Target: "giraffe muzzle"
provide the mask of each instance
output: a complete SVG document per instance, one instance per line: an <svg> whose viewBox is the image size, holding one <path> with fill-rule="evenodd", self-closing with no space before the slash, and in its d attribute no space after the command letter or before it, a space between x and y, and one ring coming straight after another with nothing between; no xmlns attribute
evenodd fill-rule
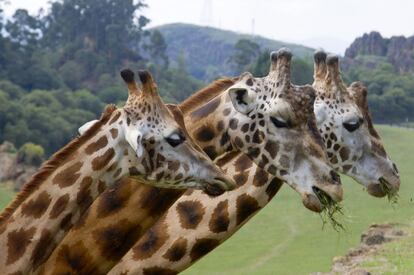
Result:
<svg viewBox="0 0 414 275"><path fill-rule="evenodd" d="M392 197L396 196L398 192L400 185L400 180L398 176L394 176L392 180L388 180L383 177L378 178L378 183L373 183L368 185L367 190L369 194L375 197L379 197L380 198L385 196Z"/></svg>
<svg viewBox="0 0 414 275"><path fill-rule="evenodd" d="M220 177L216 177L213 182L210 182L206 183L204 190L208 195L214 196L218 196L222 194L226 191L229 191L234 189L236 185L235 184L230 178Z"/></svg>

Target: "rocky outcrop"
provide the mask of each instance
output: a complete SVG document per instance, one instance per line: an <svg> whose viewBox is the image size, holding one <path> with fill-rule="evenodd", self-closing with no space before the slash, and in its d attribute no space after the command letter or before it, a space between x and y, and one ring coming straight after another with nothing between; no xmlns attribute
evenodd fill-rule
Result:
<svg viewBox="0 0 414 275"><path fill-rule="evenodd" d="M391 64L392 64L397 72L405 73L414 71L414 36L409 37L399 36L394 36L390 38L383 38L379 32L371 32L356 39L345 52L345 59L347 63L354 61L360 56L370 56L383 57ZM374 65L368 63L368 65Z"/></svg>
<svg viewBox="0 0 414 275"><path fill-rule="evenodd" d="M13 145L9 142L5 142L0 145L0 182L12 181L13 185L13 189L17 191L20 190L24 183L29 180L31 176L35 173L38 168L33 166L24 164L19 162L17 155L17 151Z"/></svg>
<svg viewBox="0 0 414 275"><path fill-rule="evenodd" d="M361 242L359 246L352 249L344 256L334 258L331 272L325 273L318 272L311 275L335 275L339 274L352 275L367 275L372 274L360 266L365 262L380 249L382 244L399 239L406 235L406 233L400 229L394 224L372 224L366 233L361 234Z"/></svg>

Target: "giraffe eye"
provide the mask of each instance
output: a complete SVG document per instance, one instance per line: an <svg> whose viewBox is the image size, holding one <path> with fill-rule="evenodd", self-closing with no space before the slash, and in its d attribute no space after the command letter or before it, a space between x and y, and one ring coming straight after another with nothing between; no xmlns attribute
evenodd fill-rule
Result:
<svg viewBox="0 0 414 275"><path fill-rule="evenodd" d="M173 147L175 147L181 144L185 141L185 137L182 135L178 133L174 133L164 139Z"/></svg>
<svg viewBox="0 0 414 275"><path fill-rule="evenodd" d="M344 122L343 125L346 130L350 132L353 132L358 129L361 125L363 121L362 119L357 120L359 121Z"/></svg>
<svg viewBox="0 0 414 275"><path fill-rule="evenodd" d="M289 123L280 119L279 119L275 117L270 117L270 119L274 125L278 128L287 128L289 127Z"/></svg>

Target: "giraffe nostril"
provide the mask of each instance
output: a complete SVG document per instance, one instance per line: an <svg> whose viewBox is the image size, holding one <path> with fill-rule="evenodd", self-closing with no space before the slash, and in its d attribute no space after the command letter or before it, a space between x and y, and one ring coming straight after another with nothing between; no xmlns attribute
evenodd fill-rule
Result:
<svg viewBox="0 0 414 275"><path fill-rule="evenodd" d="M341 184L341 179L339 175L339 174L332 170L330 171L331 179L337 184Z"/></svg>

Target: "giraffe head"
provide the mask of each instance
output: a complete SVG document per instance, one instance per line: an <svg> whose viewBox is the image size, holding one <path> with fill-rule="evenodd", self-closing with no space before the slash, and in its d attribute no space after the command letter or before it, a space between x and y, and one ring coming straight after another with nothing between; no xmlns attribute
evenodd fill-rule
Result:
<svg viewBox="0 0 414 275"><path fill-rule="evenodd" d="M261 167L270 173L285 181L302 195L302 201L307 208L318 212L322 210L321 195L339 202L342 198L342 188L338 174L332 170L327 161L322 140L317 130L313 110L315 91L310 85L302 86L291 85L290 76L290 66L292 54L286 49L282 49L271 54L271 66L269 74L262 78L255 78L249 73L244 73L235 84L227 90L236 112L232 113L232 117L229 123L229 132L233 146L244 152Z"/></svg>
<svg viewBox="0 0 414 275"><path fill-rule="evenodd" d="M317 98L315 102L315 112L318 128L325 144L330 163L335 170L350 176L367 188L369 194L378 197L396 194L399 188L400 180L397 167L389 158L384 148L380 137L374 127L369 112L367 100L367 88L359 82L354 83L347 89L341 78L338 57L333 55L328 55L324 51L319 51L314 54L315 67L313 87L317 90Z"/></svg>
<svg viewBox="0 0 414 275"><path fill-rule="evenodd" d="M139 76L143 89L139 89L134 79L134 73L128 69L121 72L121 76L127 85L129 94L127 102L116 119L120 125L120 135L124 136L129 150L138 160L142 165L141 169L133 167L129 168L130 176L142 179L149 184L160 187L181 189L186 188L192 188L201 189L211 195L218 195L235 187L235 183L218 168L198 146L192 140L185 127L182 113L177 105L165 105L158 93L156 85L150 73L146 71L139 71ZM93 120L79 128L79 133L83 132L93 125Z"/></svg>

